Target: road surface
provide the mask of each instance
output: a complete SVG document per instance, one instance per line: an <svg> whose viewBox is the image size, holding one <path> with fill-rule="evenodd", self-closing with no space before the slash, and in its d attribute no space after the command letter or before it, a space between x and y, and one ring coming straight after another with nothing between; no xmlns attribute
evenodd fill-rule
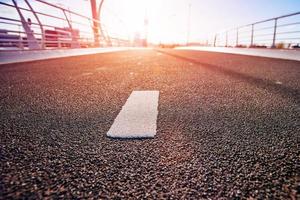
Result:
<svg viewBox="0 0 300 200"><path fill-rule="evenodd" d="M136 50L62 58L0 66L0 171L0 199L17 198L93 198L140 198L229 199L235 198L282 199L300 199L300 62L276 59L198 51L178 50L150 50ZM149 91L159 91L157 126L157 132L154 139L113 139L105 136L131 93L138 90Z"/></svg>

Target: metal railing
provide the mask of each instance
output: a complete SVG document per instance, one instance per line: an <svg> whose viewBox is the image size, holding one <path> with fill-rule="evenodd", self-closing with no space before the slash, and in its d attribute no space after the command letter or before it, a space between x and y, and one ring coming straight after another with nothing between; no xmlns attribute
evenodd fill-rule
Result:
<svg viewBox="0 0 300 200"><path fill-rule="evenodd" d="M228 30L215 34L210 43L214 46L237 47L246 47L269 48L300 48L300 12L290 14L277 17L241 26Z"/></svg>
<svg viewBox="0 0 300 200"><path fill-rule="evenodd" d="M100 25L103 30L95 32L95 22L100 24L100 21L94 19L64 8L60 6L49 3L43 0L31 0L30 2L27 0L10 0L12 1L0 2L0 50L21 50L42 49L65 48L79 48L113 46L130 46L127 34L122 35L115 33L108 33L107 27L103 24ZM48 12L38 11L42 8Z"/></svg>

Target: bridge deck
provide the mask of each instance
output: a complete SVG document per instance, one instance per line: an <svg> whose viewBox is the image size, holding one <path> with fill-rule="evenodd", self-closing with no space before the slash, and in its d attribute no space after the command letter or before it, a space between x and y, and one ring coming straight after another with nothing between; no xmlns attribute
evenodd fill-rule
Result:
<svg viewBox="0 0 300 200"><path fill-rule="evenodd" d="M1 197L33 197L66 195L63 197L134 197L139 198L143 196L155 199L162 197L194 197L203 198L232 197L277 198L285 199L296 196L299 191L300 120L300 79L300 62L201 51L173 50L134 50L47 60L0 66L0 127L1 173L0 177ZM111 139L105 135L133 90L159 90L157 132L154 139L134 140Z"/></svg>

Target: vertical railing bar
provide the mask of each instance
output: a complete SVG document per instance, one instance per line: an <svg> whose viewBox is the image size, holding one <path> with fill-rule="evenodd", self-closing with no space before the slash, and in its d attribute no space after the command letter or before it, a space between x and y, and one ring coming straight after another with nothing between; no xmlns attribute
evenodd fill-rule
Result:
<svg viewBox="0 0 300 200"><path fill-rule="evenodd" d="M228 47L228 31L226 31L226 42L225 47Z"/></svg>
<svg viewBox="0 0 300 200"><path fill-rule="evenodd" d="M236 31L236 47L238 47L239 43L239 28L237 28Z"/></svg>
<svg viewBox="0 0 300 200"><path fill-rule="evenodd" d="M277 28L277 24L278 18L275 18L274 21L274 29L273 36L273 40L271 48L276 48L276 40Z"/></svg>
<svg viewBox="0 0 300 200"><path fill-rule="evenodd" d="M40 20L39 19L38 15L37 14L34 10L30 3L29 4L28 0L24 0L25 2L28 6L38 22L38 24L39 24L42 36L41 41L42 39L41 44L41 48L44 49L45 47L45 40L44 29L42 24Z"/></svg>
<svg viewBox="0 0 300 200"><path fill-rule="evenodd" d="M251 26L251 36L250 41L251 39L250 46L250 47L253 46L254 48L255 44L255 30L256 24L261 24L274 21L274 25L269 28L273 28L273 33L270 33L273 35L271 48L276 48L276 42L278 33L277 32L278 27L281 27L279 26L278 25L278 20L283 18L287 18L293 16L299 16L300 14L300 12L296 12L294 13L293 13L281 16L268 19L260 21L255 22L251 24L246 25L237 27L230 29L227 30L226 33L232 31L236 30L236 46L238 46L241 42L241 45L244 44L241 40L240 42L240 36L239 29L246 27ZM216 44L216 43L214 40L213 43L214 47ZM225 41L225 43L227 43L226 47L227 45L228 47L228 41ZM215 33L214 36L215 36L219 33ZM222 38L222 41L224 41L224 38ZM226 36L226 40L228 40L227 38Z"/></svg>
<svg viewBox="0 0 300 200"><path fill-rule="evenodd" d="M216 47L217 34L215 34L214 41L214 47Z"/></svg>
<svg viewBox="0 0 300 200"><path fill-rule="evenodd" d="M250 47L253 47L254 45L254 24L252 24L251 27L251 40Z"/></svg>
<svg viewBox="0 0 300 200"><path fill-rule="evenodd" d="M18 25L19 33L19 48L23 50L24 48L24 47L21 34L21 25Z"/></svg>
<svg viewBox="0 0 300 200"><path fill-rule="evenodd" d="M20 18L21 22L23 28L26 33L27 39L28 40L27 42L29 49L40 49L40 44L39 46L38 42L35 37L33 32L29 26L27 21L25 19L16 1L17 0L12 0L13 3L15 8L16 8L18 14Z"/></svg>
<svg viewBox="0 0 300 200"><path fill-rule="evenodd" d="M77 40L75 37L74 31L72 25L71 21L69 20L67 14L66 15L66 10L64 9L62 9L63 12L65 17L70 29L72 40L71 47L78 47Z"/></svg>

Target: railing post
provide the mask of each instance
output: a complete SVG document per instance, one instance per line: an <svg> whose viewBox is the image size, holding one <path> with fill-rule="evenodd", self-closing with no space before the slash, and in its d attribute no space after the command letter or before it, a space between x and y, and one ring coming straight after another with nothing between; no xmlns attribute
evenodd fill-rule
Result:
<svg viewBox="0 0 300 200"><path fill-rule="evenodd" d="M76 37L77 37L74 32L72 25L72 23L68 17L66 13L66 10L64 9L62 9L64 15L69 26L70 31L71 35L72 39L71 37L72 41L71 44L71 48L79 48L80 46Z"/></svg>
<svg viewBox="0 0 300 200"><path fill-rule="evenodd" d="M236 48L239 44L239 28L237 28L236 37Z"/></svg>
<svg viewBox="0 0 300 200"><path fill-rule="evenodd" d="M28 1L29 0L25 0L25 2L30 9L33 14L35 17L40 27L40 30L42 35L41 39L41 43L40 45L43 50L45 47L45 40L44 29L42 24L40 20L39 19L38 15L37 14L34 10L31 5Z"/></svg>
<svg viewBox="0 0 300 200"><path fill-rule="evenodd" d="M274 21L274 27L273 40L271 48L276 48L276 38L277 26L277 22L278 18L275 18Z"/></svg>
<svg viewBox="0 0 300 200"><path fill-rule="evenodd" d="M23 50L24 48L22 36L19 34L18 47L18 48Z"/></svg>
<svg viewBox="0 0 300 200"><path fill-rule="evenodd" d="M253 47L254 43L254 24L252 24L251 27L251 40L250 47Z"/></svg>
<svg viewBox="0 0 300 200"><path fill-rule="evenodd" d="M98 47L100 46L99 33L99 22L97 18L98 17L96 5L96 0L90 0L92 12L93 22L94 39L94 44L97 48Z"/></svg>
<svg viewBox="0 0 300 200"><path fill-rule="evenodd" d="M214 47L216 47L217 34L215 34L214 41Z"/></svg>
<svg viewBox="0 0 300 200"><path fill-rule="evenodd" d="M19 8L16 0L12 0L13 4L17 11L21 20L22 26L24 30L26 33L27 38L27 42L29 49L33 50L36 49L40 49L40 46L37 39L36 40L35 36L28 23L25 19L22 13L21 12L20 8Z"/></svg>
<svg viewBox="0 0 300 200"><path fill-rule="evenodd" d="M226 31L226 42L225 47L228 47L228 31Z"/></svg>
<svg viewBox="0 0 300 200"><path fill-rule="evenodd" d="M105 37L101 21L101 13L104 1L105 0L101 0L98 8L97 15L97 20L99 20L99 27L100 31L99 40L99 46L102 46L101 41L106 41L107 44L107 41Z"/></svg>

